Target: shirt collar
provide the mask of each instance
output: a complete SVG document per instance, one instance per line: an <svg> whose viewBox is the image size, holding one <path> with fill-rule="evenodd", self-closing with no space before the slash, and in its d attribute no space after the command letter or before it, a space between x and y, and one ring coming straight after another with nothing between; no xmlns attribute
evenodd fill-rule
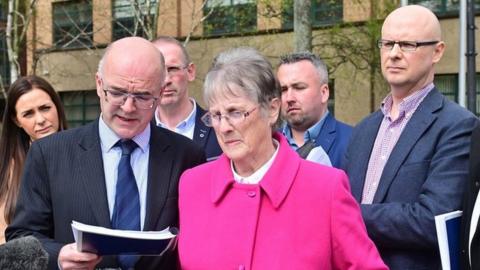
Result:
<svg viewBox="0 0 480 270"><path fill-rule="evenodd" d="M189 115L183 120L179 122L175 128L176 129L184 130L195 125L195 119L197 108L196 103L194 99L190 98L190 102L192 102L193 106L193 108ZM164 128L166 128L166 125L162 122L161 121L158 116L158 106L155 112L155 118L157 126Z"/></svg>
<svg viewBox="0 0 480 270"><path fill-rule="evenodd" d="M304 134L304 142L306 142L310 140L315 140L318 136L324 124L325 120L329 113L328 109L320 120L308 129L307 130ZM283 127L282 132L286 138L289 145L295 148L299 147L293 138L292 132L290 127L286 121Z"/></svg>
<svg viewBox="0 0 480 270"><path fill-rule="evenodd" d="M102 152L106 152L110 151L121 138L105 123L101 115L99 119L99 133L101 144ZM139 134L133 137L132 139L139 147L144 153L146 150L147 152L150 138L150 124L148 124L146 128Z"/></svg>
<svg viewBox="0 0 480 270"><path fill-rule="evenodd" d="M247 177L243 177L237 174L235 170L233 165L233 161L230 162L231 169L235 180L240 183L251 184L257 184L263 177L269 169L271 166L276 157L280 147L279 142L275 139L273 139L274 143L276 147L274 153L270 159L256 171L251 175Z"/></svg>
<svg viewBox="0 0 480 270"><path fill-rule="evenodd" d="M294 182L302 159L290 148L284 136L277 132L278 133L274 133L273 138L279 141L278 153L274 159L270 167L262 178L258 185L263 190L270 200L275 208L278 208L286 198L290 189ZM237 185L234 179L230 164L230 159L223 153L218 160L212 161L216 163L215 172L212 176L211 197L213 203L219 203L233 186Z"/></svg>
<svg viewBox="0 0 480 270"><path fill-rule="evenodd" d="M402 117L409 114L413 113L418 106L421 102L435 86L432 82L421 89L406 97L400 102L399 107L399 115ZM386 117L390 117L391 110L393 105L393 99L391 93L385 97L382 103L381 110Z"/></svg>

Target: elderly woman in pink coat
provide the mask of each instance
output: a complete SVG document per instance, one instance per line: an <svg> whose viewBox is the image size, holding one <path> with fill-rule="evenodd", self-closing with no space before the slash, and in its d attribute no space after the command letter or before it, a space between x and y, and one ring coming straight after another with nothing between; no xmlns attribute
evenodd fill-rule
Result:
<svg viewBox="0 0 480 270"><path fill-rule="evenodd" d="M269 62L253 48L236 48L218 55L206 77L204 85L204 96L210 111L202 118L206 125L214 128L219 143L224 153L219 159L186 171L181 177L179 191L180 230L178 246L181 269L302 269L360 269L386 269L373 242L369 239L357 204L350 193L347 177L343 171L313 163L302 159L291 149L286 141L275 129L280 107L280 87Z"/></svg>

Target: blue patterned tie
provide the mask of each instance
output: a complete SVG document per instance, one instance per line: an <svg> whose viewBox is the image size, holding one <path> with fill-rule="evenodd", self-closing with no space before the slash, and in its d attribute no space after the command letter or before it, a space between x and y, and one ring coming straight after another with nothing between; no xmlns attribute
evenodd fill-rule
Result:
<svg viewBox="0 0 480 270"><path fill-rule="evenodd" d="M135 178L130 161L131 154L138 145L132 140L126 140L124 141L119 141L116 145L122 148L122 155L118 167L118 176L117 180L115 201L112 218L112 226L114 229L129 230L140 230L140 207L139 194ZM132 269L138 259L138 256L120 255L119 254L118 259L120 265L123 270Z"/></svg>

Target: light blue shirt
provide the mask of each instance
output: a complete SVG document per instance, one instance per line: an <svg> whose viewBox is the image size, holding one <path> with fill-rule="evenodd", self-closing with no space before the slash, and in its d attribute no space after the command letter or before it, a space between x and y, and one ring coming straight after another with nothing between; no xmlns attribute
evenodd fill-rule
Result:
<svg viewBox="0 0 480 270"><path fill-rule="evenodd" d="M328 166L331 166L331 162L329 156L321 146L317 146L311 150L309 154L306 158L306 160L312 161L316 163L321 164ZM324 124L326 118L329 113L327 110L326 112L318 122L314 125L309 128L304 134L304 141L305 143L311 140L316 140ZM295 150L299 148L294 139L291 131L291 127L286 122L283 127L282 132L286 138L290 146Z"/></svg>
<svg viewBox="0 0 480 270"><path fill-rule="evenodd" d="M318 136L324 124L326 117L329 113L327 110L326 112L318 122L314 125L309 128L304 134L304 141L305 143L309 141L310 140L315 140ZM282 132L286 138L290 146L295 150L296 150L301 146L298 146L293 138L293 137L290 126L285 122L284 126L283 127Z"/></svg>
<svg viewBox="0 0 480 270"><path fill-rule="evenodd" d="M192 140L193 139L195 123L195 118L197 109L196 104L196 102L192 99L189 100L193 103L193 108L191 112L187 117L187 118L177 124L174 131L175 132L182 135L187 137ZM157 126L168 129L168 128L165 124L161 122L158 116L158 106L155 112L155 118Z"/></svg>
<svg viewBox="0 0 480 270"><path fill-rule="evenodd" d="M121 147L115 147L115 145L120 139L117 134L106 125L101 116L99 120L99 134L100 138L103 161L107 194L108 205L111 219L115 202L116 188L118 170L118 166L121 156ZM131 164L139 192L140 204L140 224L142 231L143 229L146 212L146 203L148 171L150 129L150 125L146 125L148 126L139 134L132 139L139 145L131 154Z"/></svg>

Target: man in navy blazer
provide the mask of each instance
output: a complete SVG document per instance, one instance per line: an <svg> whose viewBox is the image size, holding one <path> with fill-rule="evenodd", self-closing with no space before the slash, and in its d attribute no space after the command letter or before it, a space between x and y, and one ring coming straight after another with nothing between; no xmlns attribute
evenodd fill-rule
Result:
<svg viewBox="0 0 480 270"><path fill-rule="evenodd" d="M188 84L195 79L196 72L196 68L184 46L179 41L172 37L166 36L161 36L152 42L155 47L161 52L164 57L167 71L167 75L162 96L155 112L155 121L158 126L168 129L183 135L191 139L198 145L204 149L207 160L215 160L222 152L213 129L205 125L200 118L207 112L197 104L193 98L190 98L188 94Z"/></svg>
<svg viewBox="0 0 480 270"><path fill-rule="evenodd" d="M434 216L455 210L461 209L462 195L467 180L470 136L473 128L478 120L473 114L446 98L433 85L435 64L441 60L445 46L442 40L439 21L431 11L424 7L412 5L399 8L388 15L383 24L381 39L377 42L380 49L382 73L390 87L390 93L384 100L380 109L364 119L355 127L345 157L344 168L350 179L352 193L361 205L362 214L370 237L376 244L385 262L392 270L419 269L441 269L434 220Z"/></svg>
<svg viewBox="0 0 480 270"><path fill-rule="evenodd" d="M113 220L114 213L125 213L126 207L118 207L116 202L121 201L133 207L124 220L131 219L141 231L161 230L169 226L178 226L178 180L183 171L204 162L205 158L202 150L185 137L150 124L157 100L161 92L165 70L162 56L150 42L142 38L132 37L116 41L107 48L96 75L96 84L102 112L98 120L83 127L58 133L32 143L26 162L15 217L5 233L8 240L28 235L38 238L49 255L49 269L72 269L117 268L121 263L116 256L100 257L95 254L77 251L72 232L71 224L73 220L88 224L111 228L124 228ZM140 257L132 262L136 269L174 269L176 265L175 254L167 252L163 257L155 256ZM122 162L124 154L118 144L135 142L137 147L129 155L129 166ZM119 181L125 178L121 171L126 172L128 183Z"/></svg>
<svg viewBox="0 0 480 270"><path fill-rule="evenodd" d="M339 167L346 149L351 133L352 128L348 125L336 120L327 108L329 95L328 76L327 68L323 61L315 55L307 52L301 53L294 53L282 56L277 72L277 76L281 86L281 97L282 103L281 110L282 116L286 121L282 129L283 134L285 135L290 145L296 150L301 149L303 145L307 146L309 142L314 144L315 147L320 147L325 151L332 166Z"/></svg>
<svg viewBox="0 0 480 270"><path fill-rule="evenodd" d="M478 197L480 186L480 124L474 130L472 134L470 152L469 181L466 187L462 220L462 265L464 270L480 270L480 202L480 198Z"/></svg>

